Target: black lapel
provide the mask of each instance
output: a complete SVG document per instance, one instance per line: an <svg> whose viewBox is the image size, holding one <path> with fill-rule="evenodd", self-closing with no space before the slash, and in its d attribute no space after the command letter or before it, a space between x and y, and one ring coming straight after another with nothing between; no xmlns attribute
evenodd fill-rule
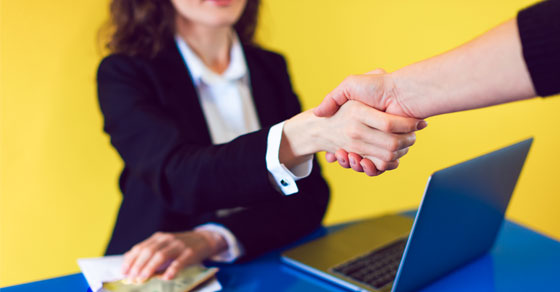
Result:
<svg viewBox="0 0 560 292"><path fill-rule="evenodd" d="M163 99L162 101L166 109L182 121L182 125L190 128L189 132L195 135L192 137L204 144L211 144L211 140L205 118L199 100L198 95L193 84L191 76L182 58L174 40L172 40L166 46L151 62L155 70L155 74L162 84Z"/></svg>
<svg viewBox="0 0 560 292"><path fill-rule="evenodd" d="M151 62L155 71L156 76L162 84L162 102L166 108L181 120L183 125L190 128L189 132L194 133L194 138L204 144L211 144L211 140L208 127L199 101L198 95L194 87L190 74L173 39ZM279 122L278 97L278 92L272 78L270 70L267 66L265 58L259 53L258 49L250 47L244 47L244 51L249 73L253 99L261 126L263 128L269 127Z"/></svg>
<svg viewBox="0 0 560 292"><path fill-rule="evenodd" d="M269 127L279 122L278 119L280 108L277 108L278 94L275 84L271 80L272 76L265 63L264 56L260 54L257 48L244 46L244 51L249 71L253 100L259 117L261 127L264 128Z"/></svg>

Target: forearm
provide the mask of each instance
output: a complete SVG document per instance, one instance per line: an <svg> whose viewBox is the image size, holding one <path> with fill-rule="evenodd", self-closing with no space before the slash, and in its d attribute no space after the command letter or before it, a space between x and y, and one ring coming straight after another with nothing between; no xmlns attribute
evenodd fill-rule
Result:
<svg viewBox="0 0 560 292"><path fill-rule="evenodd" d="M273 199L273 197L262 194L277 194L269 180L265 159L266 143L268 129L263 129L258 131L241 136L226 144L207 146L201 146L185 145L176 150L165 163L162 175L158 175L156 170L150 174L156 180L160 179L157 186L161 194L168 194L170 206L187 214L191 214L225 208L250 205Z"/></svg>
<svg viewBox="0 0 560 292"><path fill-rule="evenodd" d="M283 197L277 200L251 207L226 217L220 218L214 221L228 228L236 237L243 247L244 253L239 260L246 261L276 248L284 246L308 234L319 227L327 207L329 198L329 191L328 186L320 174L320 166L314 161L313 173L307 178L299 182L300 193L296 196Z"/></svg>
<svg viewBox="0 0 560 292"><path fill-rule="evenodd" d="M536 94L523 58L522 50L516 20L510 20L475 39L457 48L427 60L407 66L390 74L395 84L398 102L409 115L419 118L423 118L435 115L477 108L534 97Z"/></svg>

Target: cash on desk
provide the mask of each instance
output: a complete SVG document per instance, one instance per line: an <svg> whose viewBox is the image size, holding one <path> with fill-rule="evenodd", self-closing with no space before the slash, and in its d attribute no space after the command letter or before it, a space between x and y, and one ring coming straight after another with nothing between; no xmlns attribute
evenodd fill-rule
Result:
<svg viewBox="0 0 560 292"><path fill-rule="evenodd" d="M124 259L123 255L93 258L78 259L78 264L92 291L95 292L141 292L147 291L154 292L184 292L188 291L205 292L221 291L221 285L214 276L218 269L216 268L208 268L201 265L196 265L190 266L184 269L172 280L163 280L155 276L140 284L134 283L127 281L121 271L121 266Z"/></svg>

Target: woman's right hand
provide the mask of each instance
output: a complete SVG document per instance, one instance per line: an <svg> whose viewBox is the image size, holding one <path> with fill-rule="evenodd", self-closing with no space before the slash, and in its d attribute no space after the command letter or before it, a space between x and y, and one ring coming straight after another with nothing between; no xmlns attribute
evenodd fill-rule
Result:
<svg viewBox="0 0 560 292"><path fill-rule="evenodd" d="M368 159L359 160L350 155L349 164L356 170L362 170L371 176L378 175L384 171L398 168L399 159L408 152L408 148L415 143L415 131L424 127L426 122L416 119L393 115L377 110L357 101L347 101L332 117L317 117L310 111L304 112L286 121L280 154L280 161L285 164L304 156L317 152L324 151L335 153L338 149L343 149L348 152L357 153Z"/></svg>

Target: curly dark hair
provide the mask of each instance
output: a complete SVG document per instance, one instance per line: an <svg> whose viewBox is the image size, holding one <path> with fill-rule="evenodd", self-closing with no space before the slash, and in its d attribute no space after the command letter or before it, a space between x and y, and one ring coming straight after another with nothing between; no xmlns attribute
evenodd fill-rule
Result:
<svg viewBox="0 0 560 292"><path fill-rule="evenodd" d="M170 0L112 0L110 6L110 20L102 29L108 30L108 37L105 45L111 53L120 53L132 56L138 56L151 58L158 54L174 35L175 29L175 10ZM253 40L257 23L260 0L247 0L247 4L240 18L234 27L240 39L243 44L254 44Z"/></svg>

